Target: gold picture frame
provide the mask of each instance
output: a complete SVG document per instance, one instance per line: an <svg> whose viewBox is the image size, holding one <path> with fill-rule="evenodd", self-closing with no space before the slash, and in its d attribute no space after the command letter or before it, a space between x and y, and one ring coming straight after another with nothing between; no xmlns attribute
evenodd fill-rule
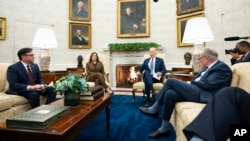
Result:
<svg viewBox="0 0 250 141"><path fill-rule="evenodd" d="M177 6L177 15L180 15L190 13L204 10L204 0L176 0Z"/></svg>
<svg viewBox="0 0 250 141"><path fill-rule="evenodd" d="M70 20L81 21L90 21L91 19L91 0L69 0L69 18Z"/></svg>
<svg viewBox="0 0 250 141"><path fill-rule="evenodd" d="M85 23L71 23L73 22L69 23L69 48L74 49L90 49L91 47L91 24Z"/></svg>
<svg viewBox="0 0 250 141"><path fill-rule="evenodd" d="M4 40L6 37L6 18L0 17L0 40Z"/></svg>
<svg viewBox="0 0 250 141"><path fill-rule="evenodd" d="M148 37L150 34L150 29L149 25L150 21L149 16L149 0L118 0L117 17L117 37L120 38L129 38L144 37Z"/></svg>
<svg viewBox="0 0 250 141"><path fill-rule="evenodd" d="M189 16L178 18L177 19L177 43L178 47L184 47L193 46L193 44L187 43L183 43L182 41L186 25L187 21L190 19L197 17L203 17L206 15L203 13L199 13L201 14L197 14Z"/></svg>

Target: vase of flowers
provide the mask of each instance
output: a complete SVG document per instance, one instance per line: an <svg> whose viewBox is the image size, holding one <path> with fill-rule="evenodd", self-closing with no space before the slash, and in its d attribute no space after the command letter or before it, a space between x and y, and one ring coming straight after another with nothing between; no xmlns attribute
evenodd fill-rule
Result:
<svg viewBox="0 0 250 141"><path fill-rule="evenodd" d="M61 93L59 94L64 94L64 105L67 106L75 107L80 105L80 94L83 92L87 92L89 88L89 87L85 79L79 75L69 75L61 78L57 81L54 87L54 91L57 92Z"/></svg>

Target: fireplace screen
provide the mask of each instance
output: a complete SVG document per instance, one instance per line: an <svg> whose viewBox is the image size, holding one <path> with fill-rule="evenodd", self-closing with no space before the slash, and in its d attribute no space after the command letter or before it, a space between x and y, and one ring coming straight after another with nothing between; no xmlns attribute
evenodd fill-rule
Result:
<svg viewBox="0 0 250 141"><path fill-rule="evenodd" d="M117 82L116 86L118 87L127 88L132 88L132 87L134 83L142 80L141 77L143 76L137 76L136 73L138 70L138 68L142 65L134 64L119 64L117 65L116 66L116 84Z"/></svg>

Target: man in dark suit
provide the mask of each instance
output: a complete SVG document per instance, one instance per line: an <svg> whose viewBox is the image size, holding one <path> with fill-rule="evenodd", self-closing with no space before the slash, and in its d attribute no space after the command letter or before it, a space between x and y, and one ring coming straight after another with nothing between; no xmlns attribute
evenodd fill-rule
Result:
<svg viewBox="0 0 250 141"><path fill-rule="evenodd" d="M143 107L139 107L139 110L143 113L155 117L159 117L159 112L160 106L163 106L163 118L161 127L154 132L149 135L149 137L154 138L158 137L162 135L166 135L169 134L168 124L173 110L176 102L187 101L203 103L206 103L211 100L216 93L222 88L230 85L232 76L232 72L228 65L218 60L218 54L214 49L205 48L198 59L203 64L204 68L197 76L192 79L191 84L175 79L168 79L164 86L160 91L156 98L157 98L156 102L152 106L148 108Z"/></svg>
<svg viewBox="0 0 250 141"><path fill-rule="evenodd" d="M80 29L78 29L76 30L76 34L72 39L72 45L87 45L87 41L82 37L82 34Z"/></svg>
<svg viewBox="0 0 250 141"><path fill-rule="evenodd" d="M150 105L150 91L151 91L153 96L155 95L155 91L153 88L153 83L162 82L162 77L166 72L166 68L163 59L156 57L157 53L157 52L156 48L150 48L149 50L150 58L145 59L140 69L138 70L137 75L142 75L140 74L144 71L143 75L143 79L145 87L144 91L147 96L147 101L145 107L151 106Z"/></svg>
<svg viewBox="0 0 250 141"><path fill-rule="evenodd" d="M139 27L139 21L132 11L133 10L129 7L127 7L125 11L125 14L122 15L121 22L121 33L124 34L134 33L138 33Z"/></svg>
<svg viewBox="0 0 250 141"><path fill-rule="evenodd" d="M219 91L210 102L208 102L204 108L194 120L190 124L185 127L183 131L189 141L192 141L192 139L196 139L196 141L200 140L201 141L225 141L229 138L230 124L246 125L250 125L250 94L242 89L237 87L226 87ZM243 136L240 137L244 138Z"/></svg>
<svg viewBox="0 0 250 141"><path fill-rule="evenodd" d="M238 49L238 52L234 53L235 52L230 52L230 53L232 56L231 60L231 64L233 65L237 63L246 62L250 62L250 43L246 41L241 41L237 43L235 49ZM242 56L240 57L239 55L241 54Z"/></svg>
<svg viewBox="0 0 250 141"><path fill-rule="evenodd" d="M26 98L30 101L31 107L34 108L40 105L40 98L39 100L40 95L47 96L46 104L48 104L56 100L56 95L53 89L54 88L50 86L46 87L41 76L40 71L38 65L34 63L34 53L32 52L33 48L23 48L18 51L17 55L18 55L20 61L14 64L9 66L7 70L7 78L9 85L9 89L6 93L13 94L17 94Z"/></svg>
<svg viewBox="0 0 250 141"><path fill-rule="evenodd" d="M77 4L77 9L74 14L74 18L75 17L87 18L88 17L88 13L84 8L84 2L83 1L79 1Z"/></svg>

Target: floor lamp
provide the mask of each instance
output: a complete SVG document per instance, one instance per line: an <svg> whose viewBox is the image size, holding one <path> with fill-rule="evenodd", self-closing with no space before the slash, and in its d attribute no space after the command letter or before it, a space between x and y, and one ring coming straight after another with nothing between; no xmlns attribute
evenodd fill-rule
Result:
<svg viewBox="0 0 250 141"><path fill-rule="evenodd" d="M50 28L38 28L36 32L31 46L41 48L41 50L38 60L39 58L39 62L40 70L43 71L47 71L49 70L50 60L49 49L52 48L57 48L57 42L54 30Z"/></svg>
<svg viewBox="0 0 250 141"><path fill-rule="evenodd" d="M204 42L212 41L214 38L213 34L210 27L206 17L196 17L198 18L193 18L187 21L187 22L184 33L182 42L185 43L192 43L194 44L193 63L193 73L198 73L201 69L203 67L201 63L199 62L198 58L199 58L201 53L204 48Z"/></svg>

